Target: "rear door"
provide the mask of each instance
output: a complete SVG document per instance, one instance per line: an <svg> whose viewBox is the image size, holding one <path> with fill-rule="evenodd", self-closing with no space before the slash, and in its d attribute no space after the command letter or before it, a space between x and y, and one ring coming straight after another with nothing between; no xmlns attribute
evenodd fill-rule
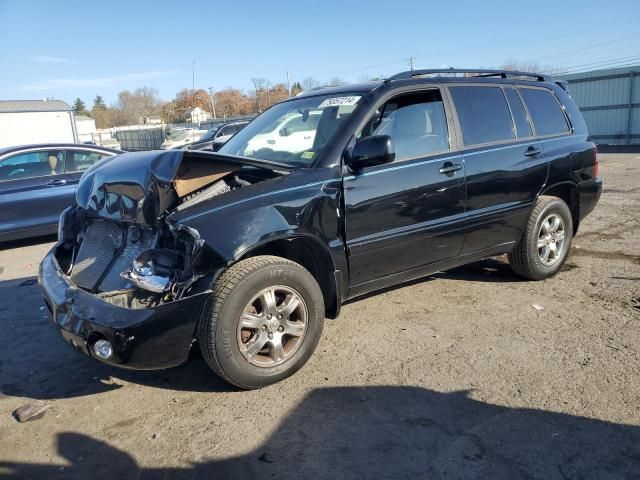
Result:
<svg viewBox="0 0 640 480"><path fill-rule="evenodd" d="M406 279L423 267L458 255L463 243L465 179L462 155L452 150L450 121L439 87L395 95L378 107L357 137L361 138L371 135L388 135L393 138L396 150L396 158L392 163L370 167L344 178L346 239L349 251L350 280L353 288L351 294L357 294L370 290L367 286L377 282L374 288Z"/></svg>
<svg viewBox="0 0 640 480"><path fill-rule="evenodd" d="M65 150L52 148L33 151L16 153L0 160L0 239L19 238L18 231L26 232L31 231L34 236L55 231L59 215L73 201L74 187L69 181L69 176L64 172L65 164Z"/></svg>
<svg viewBox="0 0 640 480"><path fill-rule="evenodd" d="M68 149L66 152L65 171L67 175L67 183L75 188L78 183L80 178L84 172L86 170L95 163L103 159L114 155L95 150L85 149Z"/></svg>
<svg viewBox="0 0 640 480"><path fill-rule="evenodd" d="M532 205L545 183L548 175L548 160L545 156L540 141L535 138L529 116L516 90L510 86L484 84L480 85L455 85L449 87L461 131L467 182L466 207L468 232L465 238L463 254L485 249L490 249L519 239Z"/></svg>

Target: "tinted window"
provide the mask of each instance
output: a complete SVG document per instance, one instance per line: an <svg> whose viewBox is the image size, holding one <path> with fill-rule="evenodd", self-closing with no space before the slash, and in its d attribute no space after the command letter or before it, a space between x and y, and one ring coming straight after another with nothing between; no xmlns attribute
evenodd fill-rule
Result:
<svg viewBox="0 0 640 480"><path fill-rule="evenodd" d="M396 159L400 160L428 155L432 153L449 150L449 138L445 110L439 90L430 90L425 92L396 97L380 107L372 119L366 124L361 133L361 137L373 135L388 135L393 138L396 152Z"/></svg>
<svg viewBox="0 0 640 480"><path fill-rule="evenodd" d="M506 96L507 96L516 127L516 133L518 138L528 137L532 136L532 130L526 115L526 112L516 91L512 88L505 89Z"/></svg>
<svg viewBox="0 0 640 480"><path fill-rule="evenodd" d="M56 150L54 151L42 151L17 154L3 160L0 164L0 181L5 181L26 178L53 175L63 173L64 165L64 156L62 151Z"/></svg>
<svg viewBox="0 0 640 480"><path fill-rule="evenodd" d="M67 171L72 172L83 171L89 168L93 164L98 161L109 156L109 155L88 151L68 151L67 159Z"/></svg>
<svg viewBox="0 0 640 480"><path fill-rule="evenodd" d="M512 118L504 95L499 87L451 87L451 91L460 122L465 146L514 139Z"/></svg>
<svg viewBox="0 0 640 480"><path fill-rule="evenodd" d="M519 91L523 98L531 116L537 135L541 136L554 134L565 133L569 131L569 127L559 104L554 95L548 90L521 88Z"/></svg>
<svg viewBox="0 0 640 480"><path fill-rule="evenodd" d="M221 129L220 130L217 136L218 137L226 136L234 134L237 131L234 125L229 125L225 126Z"/></svg>

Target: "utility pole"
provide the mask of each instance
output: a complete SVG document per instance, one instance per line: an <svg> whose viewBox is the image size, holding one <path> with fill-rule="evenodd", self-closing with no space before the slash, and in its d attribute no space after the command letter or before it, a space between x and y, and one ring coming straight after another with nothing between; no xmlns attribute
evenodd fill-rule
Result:
<svg viewBox="0 0 640 480"><path fill-rule="evenodd" d="M196 62L194 60L192 63L192 90L195 90L195 66Z"/></svg>
<svg viewBox="0 0 640 480"><path fill-rule="evenodd" d="M214 98L213 87L209 87L208 89L209 89L211 103L213 118L216 119L215 101Z"/></svg>
<svg viewBox="0 0 640 480"><path fill-rule="evenodd" d="M291 89L290 74L288 70L287 73L287 81L288 97L291 97Z"/></svg>
<svg viewBox="0 0 640 480"><path fill-rule="evenodd" d="M407 58L408 63L411 71L414 71L414 58L415 57L411 56Z"/></svg>

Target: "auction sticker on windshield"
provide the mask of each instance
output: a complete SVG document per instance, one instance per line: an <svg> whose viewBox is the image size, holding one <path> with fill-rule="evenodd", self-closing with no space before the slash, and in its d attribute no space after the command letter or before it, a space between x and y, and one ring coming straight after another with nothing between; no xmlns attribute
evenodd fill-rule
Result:
<svg viewBox="0 0 640 480"><path fill-rule="evenodd" d="M344 97L335 97L326 99L317 107L320 108L337 106L350 105L355 105L362 96L346 96Z"/></svg>

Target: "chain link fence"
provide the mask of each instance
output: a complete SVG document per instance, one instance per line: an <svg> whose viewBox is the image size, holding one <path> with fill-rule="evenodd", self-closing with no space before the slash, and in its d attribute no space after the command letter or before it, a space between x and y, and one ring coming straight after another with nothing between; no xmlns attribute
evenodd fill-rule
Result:
<svg viewBox="0 0 640 480"><path fill-rule="evenodd" d="M114 135L120 144L122 149L128 151L140 151L160 149L167 136L165 125L150 127L138 127L134 126L118 128L114 129Z"/></svg>

